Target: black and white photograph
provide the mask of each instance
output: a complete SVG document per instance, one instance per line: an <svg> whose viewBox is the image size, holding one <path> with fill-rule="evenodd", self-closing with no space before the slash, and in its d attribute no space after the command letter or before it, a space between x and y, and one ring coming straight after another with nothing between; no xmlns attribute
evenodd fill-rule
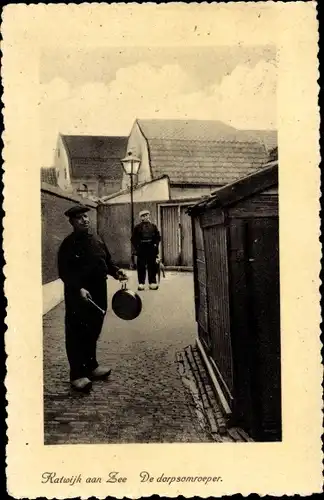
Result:
<svg viewBox="0 0 324 500"><path fill-rule="evenodd" d="M236 495L305 496L322 490L322 375L320 331L320 188L318 34L316 2L267 2L44 4L6 6L2 16L2 67L3 85L4 237L6 316L6 470L9 494L16 498L73 498L216 497Z"/></svg>
<svg viewBox="0 0 324 500"><path fill-rule="evenodd" d="M276 46L233 47L117 48L42 50L40 64L43 167L41 171L44 383L44 436L45 444L281 441L281 411L278 176L278 150L276 120L277 55Z"/></svg>

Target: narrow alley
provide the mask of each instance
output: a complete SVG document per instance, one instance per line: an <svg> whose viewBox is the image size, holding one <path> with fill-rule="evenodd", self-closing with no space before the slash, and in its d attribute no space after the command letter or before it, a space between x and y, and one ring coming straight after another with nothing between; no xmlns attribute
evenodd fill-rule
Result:
<svg viewBox="0 0 324 500"><path fill-rule="evenodd" d="M192 377L188 376L189 364L185 362L188 349L194 353L195 331L192 273L168 273L162 281L159 291L142 291L143 309L141 315L135 320L127 322L120 319L109 309L106 318L99 344L98 361L112 368L112 373L108 380L95 382L89 395L77 394L70 389L68 369L64 345L64 302L59 305L44 316L44 444L183 442L244 441L242 437L237 434L220 437L215 419L205 418L203 404ZM110 277L108 281L109 301L120 285ZM136 275L130 272L129 289L136 289ZM214 400L213 412L222 424L222 417Z"/></svg>

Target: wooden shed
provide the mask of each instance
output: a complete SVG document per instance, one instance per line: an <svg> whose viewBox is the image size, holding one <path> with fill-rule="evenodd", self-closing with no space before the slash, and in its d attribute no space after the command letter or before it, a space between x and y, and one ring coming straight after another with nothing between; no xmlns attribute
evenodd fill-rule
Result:
<svg viewBox="0 0 324 500"><path fill-rule="evenodd" d="M192 219L194 274L196 318L198 329L198 344L224 409L234 422L243 427L255 441L281 441L281 384L280 329L279 268L278 181L278 161L273 161L257 172L224 187L190 208L189 213Z"/></svg>

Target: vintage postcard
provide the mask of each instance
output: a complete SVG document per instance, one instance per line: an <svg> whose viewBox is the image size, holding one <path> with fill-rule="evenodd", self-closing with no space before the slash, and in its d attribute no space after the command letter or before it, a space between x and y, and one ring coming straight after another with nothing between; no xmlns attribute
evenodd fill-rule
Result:
<svg viewBox="0 0 324 500"><path fill-rule="evenodd" d="M216 497L235 494L306 495L322 491L322 375L320 331L320 176L318 86L318 27L316 2L289 2L59 4L7 5L2 14L2 49L3 115L5 295L8 301L6 324L8 435L6 473L9 493L15 498L139 498L156 494L166 497Z"/></svg>

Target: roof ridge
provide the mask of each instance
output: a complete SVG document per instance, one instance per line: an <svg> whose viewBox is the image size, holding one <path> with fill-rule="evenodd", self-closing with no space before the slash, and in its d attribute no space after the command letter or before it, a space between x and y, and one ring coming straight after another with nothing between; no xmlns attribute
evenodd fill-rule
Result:
<svg viewBox="0 0 324 500"><path fill-rule="evenodd" d="M194 121L211 122L220 122L225 124L226 123L221 120L209 119L187 118L189 119L177 118L138 118L135 120L140 121L181 121L190 122ZM229 125L227 126L231 127L233 126Z"/></svg>
<svg viewBox="0 0 324 500"><path fill-rule="evenodd" d="M156 137L152 136L147 139L150 140L169 141L186 142L191 142L189 143L196 142L206 142L227 143L244 143L249 144L253 143L258 144L263 144L262 139L258 140L257 138L250 138L254 140L240 140L240 138L234 138L230 137L229 139L221 138L220 139L216 138L207 138L190 139L190 140L185 138L179 139L181 138L167 138L167 139L156 136Z"/></svg>

